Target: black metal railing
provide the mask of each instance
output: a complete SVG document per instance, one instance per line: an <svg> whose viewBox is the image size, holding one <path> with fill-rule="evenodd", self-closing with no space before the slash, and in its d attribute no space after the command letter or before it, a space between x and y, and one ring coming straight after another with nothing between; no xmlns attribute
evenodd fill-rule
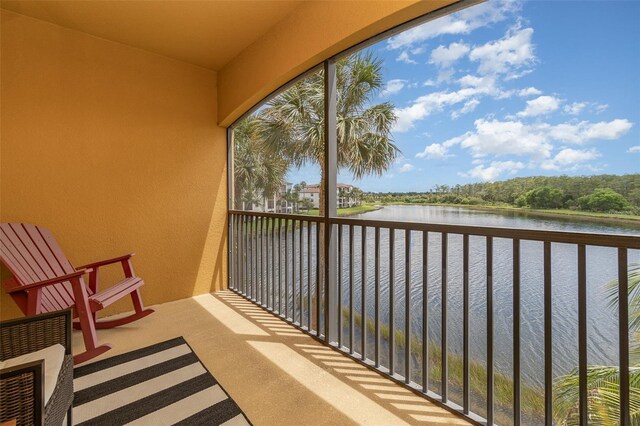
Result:
<svg viewBox="0 0 640 426"><path fill-rule="evenodd" d="M230 275L232 283L230 287L244 296L303 329L318 335L318 325L322 314L320 306L321 298L319 266L320 227L318 218L308 217L284 216L275 214L261 213L259 214L232 214L230 224L230 242L232 261Z"/></svg>
<svg viewBox="0 0 640 426"><path fill-rule="evenodd" d="M618 280L618 352L620 372L620 424L629 423L629 359L628 284L629 252L640 250L640 236L618 235L349 219L234 211L229 211L230 288L321 340L414 391L479 424L538 422L553 425L553 328L554 252L565 253L575 260L555 267L575 269L577 320L580 424L586 424L588 391L586 384L588 344L587 297L587 248L606 247L614 252L612 267ZM539 415L523 413L522 281L523 271L530 272L532 262L541 267L542 302L541 353L544 372L540 392L542 410ZM496 333L496 311L506 307L496 305L497 281L510 284L510 367L511 393L506 410L504 401L496 408L496 379L502 376L496 370L496 338L504 340L505 336ZM486 374L482 395L472 389L472 367L478 363L471 357L472 337L471 307L481 302L484 308L484 347L481 356ZM453 341L449 304L461 292L461 305L455 320L461 319L460 351L449 348ZM337 275L325 278L325 253L336 257ZM337 322L336 339L326 339L326 322ZM332 286L336 288L337 304L333 310L326 297ZM336 236L334 253L325 251L327 234ZM471 292L482 282L483 293ZM452 362L461 373L449 371ZM323 232L327 225L336 233ZM539 263L530 261L539 256Z"/></svg>

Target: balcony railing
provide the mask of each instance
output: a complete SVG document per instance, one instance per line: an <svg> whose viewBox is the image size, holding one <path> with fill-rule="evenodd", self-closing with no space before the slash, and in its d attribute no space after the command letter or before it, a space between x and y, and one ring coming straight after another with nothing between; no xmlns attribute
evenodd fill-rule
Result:
<svg viewBox="0 0 640 426"><path fill-rule="evenodd" d="M610 265L618 282L618 355L620 371L620 424L629 423L629 365L628 252L640 249L640 236L617 235L382 221L233 211L229 214L230 288L310 334L421 395L479 424L510 423L553 423L554 348L553 343L555 269L571 271L577 284L577 323L580 424L586 424L588 394L587 383L588 359L587 282L588 250L613 250ZM542 285L541 328L536 337L540 344L544 373L540 386L541 410L537 415L523 406L523 339L522 327L523 307L534 302L523 299L523 269ZM504 371L496 372L497 345L496 338L509 340L511 375L509 409L496 404L496 380L504 377ZM480 322L485 331L482 351L471 356L474 322ZM486 374L483 392L474 391L472 382L477 374L478 358ZM325 253L336 257L337 273L332 277L325 277ZM510 306L496 306L496 291L510 290ZM496 332L496 320L510 322L512 337ZM472 305L484 306L484 318L471 320ZM330 324L336 324L337 336L331 341L325 336ZM334 252L325 250L327 236L337 239ZM450 306L456 298L462 299L455 315L450 315ZM457 328L450 323L462 321L461 336L450 336ZM338 304L332 305L327 297L334 286ZM556 253L565 253L561 263L551 257ZM509 320L495 313L510 311ZM462 348L451 348L459 338ZM336 232L324 232L327 225ZM456 373L450 370L450 365L456 365ZM539 269L538 275L529 271Z"/></svg>

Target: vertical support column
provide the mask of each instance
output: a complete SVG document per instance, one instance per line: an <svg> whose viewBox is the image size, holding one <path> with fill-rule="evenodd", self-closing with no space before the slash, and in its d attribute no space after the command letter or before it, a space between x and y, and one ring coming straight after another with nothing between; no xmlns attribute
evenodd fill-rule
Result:
<svg viewBox="0 0 640 426"><path fill-rule="evenodd" d="M578 324L579 348L579 424L586 426L588 422L588 397L587 376L588 372L587 357L587 281L586 258L586 246L583 244L578 244Z"/></svg>
<svg viewBox="0 0 640 426"><path fill-rule="evenodd" d="M375 289L374 303L375 305L375 364L376 368L380 368L380 294L380 227L375 227L374 247L375 259L374 275Z"/></svg>
<svg viewBox="0 0 640 426"><path fill-rule="evenodd" d="M463 410L464 414L469 414L470 410L470 366L469 353L470 349L469 338L469 311L470 307L469 298L470 287L469 272L469 235L464 233L463 238Z"/></svg>
<svg viewBox="0 0 640 426"><path fill-rule="evenodd" d="M544 356L545 360L544 365L544 386L545 390L544 394L545 406L545 425L550 426L553 424L553 378L552 334L552 280L551 251L551 241L544 241L543 265L544 273Z"/></svg>
<svg viewBox="0 0 640 426"><path fill-rule="evenodd" d="M228 211L233 209L233 152L233 130L229 127L227 130L227 187ZM228 253L227 286L229 288L238 288L238 282L231 282L232 262L237 262L233 255L232 250L235 240L231 237L232 235L231 220L228 221L227 236Z"/></svg>
<svg viewBox="0 0 640 426"><path fill-rule="evenodd" d="M514 426L520 426L521 422L521 375L520 371L521 367L520 357L521 353L521 336L520 332L521 302L520 243L520 239L513 239L513 393L513 420Z"/></svg>
<svg viewBox="0 0 640 426"><path fill-rule="evenodd" d="M447 303L448 299L447 292L448 273L447 269L448 265L448 233L444 232L442 234L441 251L442 249L441 262L441 394L442 402L448 402L448 349L447 326Z"/></svg>
<svg viewBox="0 0 640 426"><path fill-rule="evenodd" d="M618 248L618 283L619 339L620 375L620 425L627 426L631 424L630 415L630 388L629 365L629 304L628 289L629 285L628 264L628 253L626 248Z"/></svg>
<svg viewBox="0 0 640 426"><path fill-rule="evenodd" d="M411 306L411 230L408 228L405 232L405 345L405 383L409 384L411 381Z"/></svg>
<svg viewBox="0 0 640 426"><path fill-rule="evenodd" d="M486 238L486 284L487 300L486 304L487 318L487 425L494 425L494 326L493 279L493 237L486 237Z"/></svg>
<svg viewBox="0 0 640 426"><path fill-rule="evenodd" d="M422 348L422 388L424 393L427 393L429 386L429 347L428 308L428 231L422 231L422 291L423 313Z"/></svg>
<svg viewBox="0 0 640 426"><path fill-rule="evenodd" d="M353 355L354 354L355 328L354 303L355 296L354 279L354 226L349 225L349 296L349 353Z"/></svg>
<svg viewBox="0 0 640 426"><path fill-rule="evenodd" d="M335 227L329 219L337 214L337 196L336 192L337 184L337 103L336 61L331 59L324 62L325 118L325 156L323 164L325 201L325 209L321 213L324 217L325 228L324 233L324 270L325 292L325 341L330 344L336 342L338 325L337 320L338 315L337 296Z"/></svg>

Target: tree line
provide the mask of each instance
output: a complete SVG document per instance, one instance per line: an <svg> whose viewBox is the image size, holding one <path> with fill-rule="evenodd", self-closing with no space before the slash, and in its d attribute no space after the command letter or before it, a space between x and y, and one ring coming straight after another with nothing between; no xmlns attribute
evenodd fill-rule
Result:
<svg viewBox="0 0 640 426"><path fill-rule="evenodd" d="M640 174L629 174L625 175L561 176L540 176L516 178L497 182L476 183L461 185L435 185L427 192L398 192L380 193L368 192L364 194L363 200L372 203L451 204L480 205L505 205L543 209L569 209L589 211L639 213L640 209Z"/></svg>

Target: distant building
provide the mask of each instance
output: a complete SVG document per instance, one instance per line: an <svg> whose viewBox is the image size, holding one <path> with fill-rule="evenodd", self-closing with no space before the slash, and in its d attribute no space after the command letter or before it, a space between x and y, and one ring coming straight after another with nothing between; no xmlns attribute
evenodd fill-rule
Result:
<svg viewBox="0 0 640 426"><path fill-rule="evenodd" d="M337 183L337 200L338 208L344 208L353 207L359 205L360 201L358 193L354 191L355 187L353 185L343 184Z"/></svg>
<svg viewBox="0 0 640 426"><path fill-rule="evenodd" d="M293 184L289 182L286 182L279 188L278 192L269 197L264 197L259 201L255 203L247 203L243 202L243 210L260 212L281 213L293 213L294 208L294 204L288 201L285 196L288 191L292 190Z"/></svg>
<svg viewBox="0 0 640 426"><path fill-rule="evenodd" d="M301 189L300 188L299 195L301 200L308 199L312 202L313 208L318 209L320 204L320 184L314 184L312 185L307 185Z"/></svg>
<svg viewBox="0 0 640 426"><path fill-rule="evenodd" d="M262 205L265 209L261 211L276 213L293 213L294 208L294 204L288 201L285 196L287 192L292 190L293 184L289 182L285 182L279 189L278 193L275 194L271 197L265 197L263 200Z"/></svg>
<svg viewBox="0 0 640 426"><path fill-rule="evenodd" d="M337 186L337 208L344 208L356 206L360 204L360 200L358 194L354 191L355 187L352 185L339 183ZM319 208L320 202L320 184L311 184L306 186L300 190L299 194L301 199L309 199L312 203L314 208Z"/></svg>

